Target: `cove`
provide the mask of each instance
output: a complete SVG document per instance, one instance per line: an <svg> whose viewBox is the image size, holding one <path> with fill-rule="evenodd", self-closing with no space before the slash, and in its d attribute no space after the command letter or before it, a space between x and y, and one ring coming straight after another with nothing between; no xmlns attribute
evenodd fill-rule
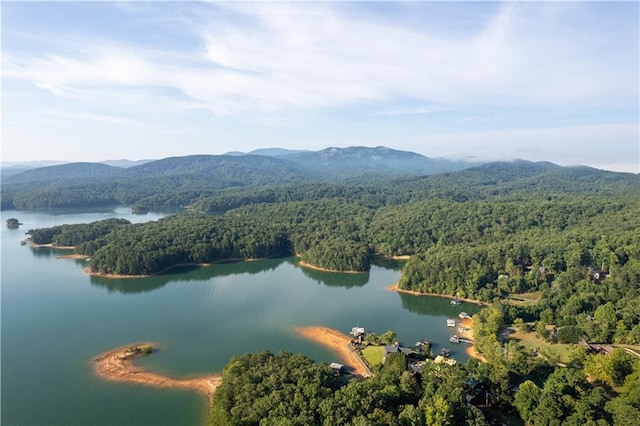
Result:
<svg viewBox="0 0 640 426"><path fill-rule="evenodd" d="M336 362L336 355L329 350L302 338L296 332L296 327L321 325L347 333L355 324L377 332L394 330L402 342L410 346L420 338L434 341L434 352L445 346L452 349L452 356L461 361L466 360L465 345L450 345L445 320L463 310L473 315L479 309L473 305L452 306L448 299L395 293L385 289L400 278L402 263L388 261L374 265L369 273L343 274L301 268L296 257L211 265L204 268L185 267L149 278L119 280L88 276L81 271L87 266L84 260L62 260L57 258L70 252L48 248L32 249L19 243L28 229L68 223L85 223L111 217L123 217L132 221L155 220L165 214L151 212L146 215L132 215L127 207L88 211L72 210L49 212L2 211L2 224L10 217L16 217L24 224L17 229L2 228L2 322L2 419L7 424L51 425L184 424L203 425L206 421L207 399L194 391L156 388L134 384L107 382L97 377L92 370L91 360L100 353L132 342L151 341L159 345L158 353L135 362L146 370L178 378L196 377L220 371L233 355L264 350L301 352L317 361Z"/></svg>

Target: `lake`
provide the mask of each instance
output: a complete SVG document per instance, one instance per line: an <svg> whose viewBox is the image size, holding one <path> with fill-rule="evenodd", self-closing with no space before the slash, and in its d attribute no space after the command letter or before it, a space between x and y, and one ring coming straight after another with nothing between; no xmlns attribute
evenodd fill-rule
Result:
<svg viewBox="0 0 640 426"><path fill-rule="evenodd" d="M449 345L448 340L451 329L446 327L446 318L453 317L463 310L473 314L480 309L472 305L452 306L448 299L400 294L385 289L399 280L402 264L390 261L374 265L369 273L351 274L325 272L300 268L295 257L213 265L205 268L186 268L150 278L112 280L88 276L83 271L87 261L56 258L70 251L20 246L27 230L67 223L85 223L113 217L139 222L158 219L166 213L132 214L129 208L119 207L114 209L38 212L2 211L1 252L1 392L2 423L8 425L203 425L207 420L207 400L195 391L160 389L135 384L106 382L94 376L91 360L108 349L140 341L156 342L161 350L135 362L151 371L176 377L195 376L220 371L232 356L261 350L301 352L318 361L339 361L333 352L297 336L295 326L322 325L347 333L355 325L380 333L393 329L401 342L411 345L420 339L433 340L435 352L443 346L452 348L452 356L461 361L466 360L465 345ZM12 216L24 223L19 229L10 229L3 225Z"/></svg>

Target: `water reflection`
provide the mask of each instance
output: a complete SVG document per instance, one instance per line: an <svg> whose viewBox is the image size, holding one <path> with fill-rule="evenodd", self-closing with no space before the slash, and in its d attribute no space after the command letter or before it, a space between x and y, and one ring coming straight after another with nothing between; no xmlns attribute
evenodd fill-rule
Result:
<svg viewBox="0 0 640 426"><path fill-rule="evenodd" d="M34 257L59 257L64 255L73 254L73 250L48 247L29 247Z"/></svg>
<svg viewBox="0 0 640 426"><path fill-rule="evenodd" d="M458 306L451 305L451 300L447 298L422 296L416 296L404 293L398 293L403 307L407 310L421 315L442 316L447 316L453 318L457 318L459 313L463 311L471 315L479 312L480 308L478 305L466 302Z"/></svg>
<svg viewBox="0 0 640 426"><path fill-rule="evenodd" d="M370 276L369 272L357 273L346 273L322 271L308 268L300 267L300 268L305 276L319 284L322 284L328 287L341 287L345 288L362 287L369 281Z"/></svg>

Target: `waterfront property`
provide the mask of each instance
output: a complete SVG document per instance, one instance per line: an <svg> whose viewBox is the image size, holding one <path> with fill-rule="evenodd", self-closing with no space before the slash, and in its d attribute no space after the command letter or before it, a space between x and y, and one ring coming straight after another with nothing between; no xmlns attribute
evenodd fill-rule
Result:
<svg viewBox="0 0 640 426"><path fill-rule="evenodd" d="M334 362L333 361L330 365L330 367L335 375L337 376L341 376L344 372L344 365Z"/></svg>

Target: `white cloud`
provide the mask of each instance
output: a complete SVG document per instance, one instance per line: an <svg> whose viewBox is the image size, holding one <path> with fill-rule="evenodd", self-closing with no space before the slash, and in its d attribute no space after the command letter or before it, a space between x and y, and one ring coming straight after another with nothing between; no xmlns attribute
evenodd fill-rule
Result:
<svg viewBox="0 0 640 426"><path fill-rule="evenodd" d="M561 165L575 165L584 164L606 169L610 169L615 165L615 170L626 171L639 171L640 161L639 129L637 123L625 123L621 124L587 125L580 126L459 133L444 134L424 136L419 143L414 144L412 148L420 152L429 152L434 156L452 156L462 157L474 155L483 160L506 160L519 158L535 161L551 160Z"/></svg>
<svg viewBox="0 0 640 426"><path fill-rule="evenodd" d="M517 106L521 105L596 104L604 102L630 103L637 93L637 64L630 69L627 54L637 48L637 39L628 40L629 47L618 46L619 54L608 50L606 62L595 58L606 44L596 38L607 38L606 29L592 36L592 28L570 27L572 8L533 4L506 4L478 30L465 33L435 33L431 28L427 3L424 25L405 28L400 20L377 21L360 17L342 5L309 3L295 4L284 3L268 4L222 3L224 10L214 7L193 26L201 32L200 46L187 46L185 51L163 51L162 46L151 50L118 42L86 40L85 55L75 56L61 52L31 57L14 52L5 67L5 77L28 80L58 96L72 96L74 91L109 87L166 88L179 91L194 99L206 103L215 114L233 114L248 111L279 111L333 107L401 99L416 99L424 102L471 106L478 105ZM541 23L540 18L553 19Z"/></svg>

